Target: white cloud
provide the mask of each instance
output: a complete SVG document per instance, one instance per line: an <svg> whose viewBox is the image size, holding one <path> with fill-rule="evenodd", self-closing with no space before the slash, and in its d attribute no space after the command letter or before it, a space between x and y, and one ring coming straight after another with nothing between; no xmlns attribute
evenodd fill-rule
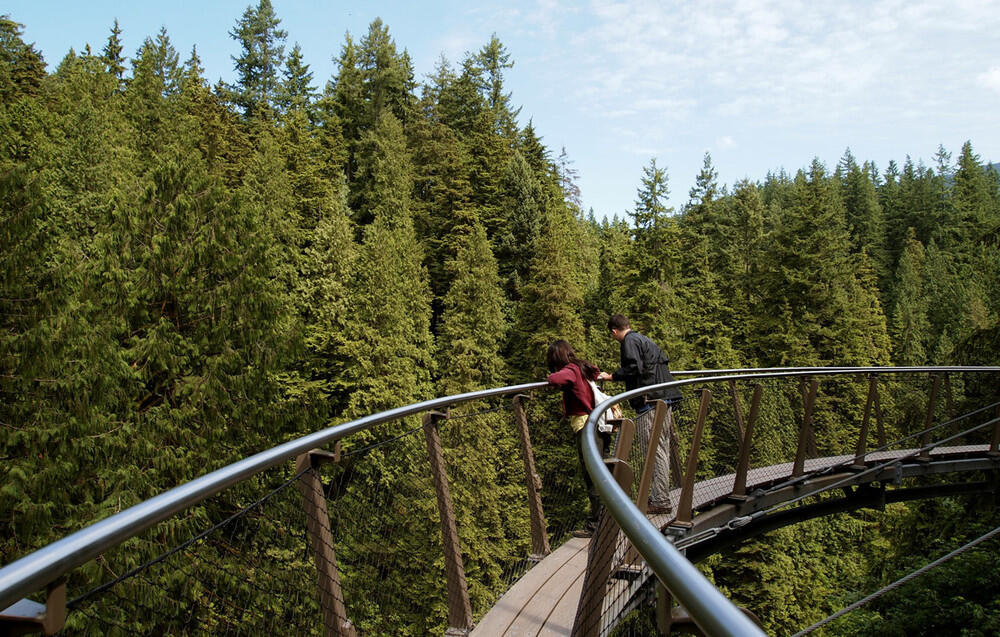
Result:
<svg viewBox="0 0 1000 637"><path fill-rule="evenodd" d="M669 110L671 119L698 111L782 121L837 117L866 108L885 111L903 106L896 101L904 95L911 99L941 87L940 81L952 82L954 74L968 73L962 61L982 50L992 29L1000 28L1000 11L990 11L990 1L964 0L950 7L929 0L828 3L799 2L776 4L767 0L699 2L632 0L594 0L589 8L595 25L573 41L585 47L578 55L567 51L567 57L579 64L572 76L580 87L574 92L589 99L588 111L620 113L626 107L662 117ZM917 69L928 85L911 93ZM966 36L970 28L983 35L978 44ZM980 82L993 82L991 74Z"/></svg>
<svg viewBox="0 0 1000 637"><path fill-rule="evenodd" d="M995 92L1000 93L1000 66L995 66L977 76L977 82L982 86Z"/></svg>
<svg viewBox="0 0 1000 637"><path fill-rule="evenodd" d="M726 135L718 138L715 143L715 147L720 150L735 148L737 144L734 138L730 136Z"/></svg>

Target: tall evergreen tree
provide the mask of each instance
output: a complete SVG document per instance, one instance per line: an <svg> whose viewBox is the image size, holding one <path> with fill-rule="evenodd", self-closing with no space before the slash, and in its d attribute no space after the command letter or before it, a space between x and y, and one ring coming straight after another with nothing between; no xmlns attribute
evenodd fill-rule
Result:
<svg viewBox="0 0 1000 637"><path fill-rule="evenodd" d="M553 206L545 211L528 278L523 288L523 299L519 305L516 329L512 335L513 368L526 380L543 376L545 372L545 355L547 348L554 340L564 339L579 347L585 342L582 320L580 314L584 298L574 268L574 256L572 252L574 227L571 214L565 207Z"/></svg>
<svg viewBox="0 0 1000 637"><path fill-rule="evenodd" d="M848 148L837 170L841 188L841 196L844 202L853 253L866 251L875 264L881 280L885 280L888 275L888 265L884 256L885 231L882 211L875 185L871 179L869 165L859 166Z"/></svg>
<svg viewBox="0 0 1000 637"><path fill-rule="evenodd" d="M513 68L514 64L507 50L494 33L489 42L483 46L476 57L478 63L485 73L486 99L487 106L493 114L494 130L497 134L512 142L517 137L517 126L516 119L521 109L512 109L511 104L511 93L505 91L503 76L505 70Z"/></svg>
<svg viewBox="0 0 1000 637"><path fill-rule="evenodd" d="M385 111L376 126L364 139L366 168L374 189L370 200L374 204L369 213L373 219L363 230L363 243L359 254L357 272L352 285L352 297L358 316L348 327L345 356L356 363L344 373L345 380L355 389L348 412L358 416L416 401L427 397L433 366L430 326L430 294L421 250L414 231L409 205L412 186L412 175L401 125L391 112Z"/></svg>
<svg viewBox="0 0 1000 637"><path fill-rule="evenodd" d="M274 108L281 84L279 72L284 62L284 42L288 32L279 28L280 20L275 13L270 0L260 0L257 6L248 6L229 35L234 40L240 44L241 52L239 56L233 56L234 66L237 76L237 83L230 87L233 102L247 118L267 116Z"/></svg>
<svg viewBox="0 0 1000 637"><path fill-rule="evenodd" d="M680 278L680 256L681 234L672 209L666 205L669 193L666 169L658 167L654 157L644 169L634 209L630 214L633 221L633 241L626 265L626 285L629 307L616 310L627 314L634 325L670 351L674 350L680 341L680 307L676 296Z"/></svg>
<svg viewBox="0 0 1000 637"><path fill-rule="evenodd" d="M25 43L22 38L23 25L12 21L7 14L0 14L0 99L5 104L12 104L21 95L36 95L45 73L45 64L41 55L32 44Z"/></svg>
<svg viewBox="0 0 1000 637"><path fill-rule="evenodd" d="M764 302L777 310L761 317L756 337L761 339L765 364L815 364L842 360L838 357L851 348L847 341L861 336L844 331L841 319L849 312L855 273L849 259L849 241L843 204L824 167L818 160L814 160L808 173L800 171L795 180L788 207L784 210L779 224L772 233L768 245L771 260L769 271L762 279Z"/></svg>
<svg viewBox="0 0 1000 637"><path fill-rule="evenodd" d="M901 255L896 273L895 299L891 317L891 334L893 341L893 359L896 364L904 366L923 365L928 361L925 344L929 338L929 328L927 300L924 287L925 250L912 231Z"/></svg>
<svg viewBox="0 0 1000 637"><path fill-rule="evenodd" d="M120 37L121 31L116 17L107 42L102 52L104 61L108 72L117 78L119 83L119 88L123 88L124 80L125 61L122 55L123 48Z"/></svg>
<svg viewBox="0 0 1000 637"><path fill-rule="evenodd" d="M542 220L545 208L545 191L533 174L528 163L519 152L515 152L508 163L503 185L505 192L503 208L507 214L492 238L508 297L513 300L520 300L522 286L529 276L529 271L537 249L536 245L542 228Z"/></svg>
<svg viewBox="0 0 1000 637"><path fill-rule="evenodd" d="M440 372L440 393L449 395L498 385L506 379L505 365L499 353L506 334L504 300L501 290L498 269L483 227L477 224L462 236L454 256L446 265L452 282L444 299L441 325L438 335L438 368Z"/></svg>
<svg viewBox="0 0 1000 637"><path fill-rule="evenodd" d="M285 112L295 109L306 109L318 95L312 85L313 75L309 70L309 65L304 63L300 46L297 42L293 47L283 71L283 80L276 91L275 103L281 112Z"/></svg>

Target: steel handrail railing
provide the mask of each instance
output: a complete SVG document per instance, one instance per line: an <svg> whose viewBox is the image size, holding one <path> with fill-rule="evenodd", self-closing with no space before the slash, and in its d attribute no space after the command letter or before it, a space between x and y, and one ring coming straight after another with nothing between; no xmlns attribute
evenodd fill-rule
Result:
<svg viewBox="0 0 1000 637"><path fill-rule="evenodd" d="M256 454L178 486L91 525L0 568L0 610L7 608L28 595L49 585L74 568L175 514L188 508L233 485L302 454L373 426L425 411L436 410L475 400L527 392L548 387L544 381L482 390L429 400L381 412L327 428Z"/></svg>
<svg viewBox="0 0 1000 637"><path fill-rule="evenodd" d="M585 424L587 434L581 437L584 463L603 502L620 527L657 577L686 610L705 634L732 637L751 635L764 636L762 630L716 588L647 518L619 486L604 463L597 444L596 427L601 415L614 405L648 393L672 387L676 388L701 382L709 382L815 376L960 372L1000 372L1000 367L951 366L947 367L861 367L789 368L766 370L755 369L742 373L703 376L653 385L617 394L597 405Z"/></svg>
<svg viewBox="0 0 1000 637"><path fill-rule="evenodd" d="M417 413L490 397L527 392L548 387L546 382L535 382L471 392L429 400L385 411L321 430L246 458L167 491L87 527L0 568L0 610L5 609L30 593L40 590L72 569L96 557L106 550L138 534L159 522L229 487L301 454L379 424ZM739 370L694 370L674 372L675 376L706 375Z"/></svg>

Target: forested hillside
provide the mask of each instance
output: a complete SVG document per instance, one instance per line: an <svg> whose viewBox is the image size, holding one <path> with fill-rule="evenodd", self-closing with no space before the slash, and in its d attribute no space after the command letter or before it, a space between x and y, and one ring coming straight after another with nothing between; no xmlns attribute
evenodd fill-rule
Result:
<svg viewBox="0 0 1000 637"><path fill-rule="evenodd" d="M831 365L996 364L1000 359L1000 176L965 143L953 156L941 146L929 166L905 157L882 168L846 152L834 166L817 160L793 174L777 172L732 184L720 184L708 154L686 206L668 208L668 170L653 159L636 179L635 207L623 218L582 210L571 158L548 146L505 86L504 75L515 62L497 36L458 62L442 61L430 76L416 79L410 57L381 21L340 45L336 76L317 79L266 0L233 19L236 84L207 84L196 51L178 52L164 29L127 56L116 21L102 49L68 53L51 73L12 15L0 23L0 564L213 468L330 424L430 397L542 378L544 349L562 337L606 369L617 364L617 346L604 328L609 314L621 311L669 352L674 369ZM767 627L786 631L800 626L818 600L790 583L775 591ZM819 557L817 524L842 539L841 555L860 522L823 521L781 533L819 570L837 568ZM921 529L905 524L914 509L903 508L881 527L885 537L936 536L935 518L919 517ZM773 545L754 543L755 577L817 577L774 566ZM569 435L551 438L575 464Z"/></svg>

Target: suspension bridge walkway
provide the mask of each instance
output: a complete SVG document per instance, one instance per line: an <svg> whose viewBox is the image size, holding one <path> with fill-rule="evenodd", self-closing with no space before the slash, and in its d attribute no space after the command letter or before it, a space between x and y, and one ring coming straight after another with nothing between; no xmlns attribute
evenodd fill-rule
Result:
<svg viewBox="0 0 1000 637"><path fill-rule="evenodd" d="M1000 367L942 367L934 368L823 368L681 372L675 383L685 398L674 406L657 401L651 432L637 432L631 418L617 420L613 453L604 459L593 436L583 438L582 456L606 507L593 538L572 537L585 511L585 496L550 389L543 383L491 389L401 407L310 434L212 472L98 522L0 567L0 634L225 634L426 635L602 635L693 630L715 635L762 634L752 608L740 610L696 570L692 563L760 533L815 517L906 500L958 494L997 494L1000 475ZM668 447L672 512L646 514L656 449ZM618 395L598 406L587 425L591 432L602 411L648 389ZM498 499L487 502L480 496L486 486Z"/></svg>

